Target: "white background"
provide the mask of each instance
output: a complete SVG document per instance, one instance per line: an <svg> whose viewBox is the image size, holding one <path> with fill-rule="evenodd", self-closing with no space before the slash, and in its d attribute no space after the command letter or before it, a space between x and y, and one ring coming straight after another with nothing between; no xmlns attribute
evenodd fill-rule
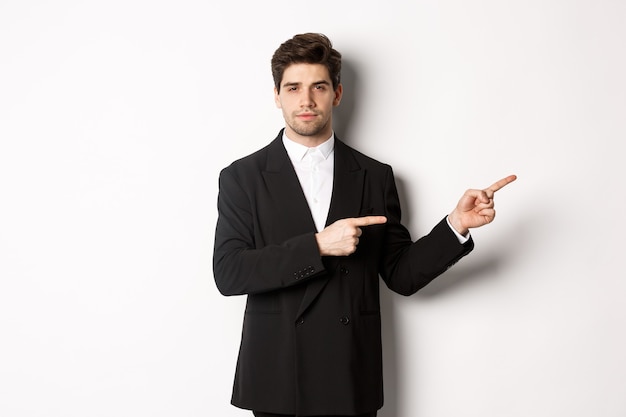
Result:
<svg viewBox="0 0 626 417"><path fill-rule="evenodd" d="M626 3L620 0L434 1L259 1L239 2L118 0L103 2L2 0L0 12L0 415L13 417L250 416L229 403L245 298L220 296L214 285L211 267L218 173L226 164L267 144L282 126L281 112L274 107L269 59L280 43L299 32L325 32L344 56L346 97L338 114L337 135L360 150L394 166L404 207L405 222L417 239L448 213L466 188L484 187L512 172L520 179L497 194L498 216L493 224L474 231L476 251L417 295L408 299L383 290L386 403L380 417L522 416L619 417L626 415L625 385L626 368L624 240L626 104Z"/></svg>

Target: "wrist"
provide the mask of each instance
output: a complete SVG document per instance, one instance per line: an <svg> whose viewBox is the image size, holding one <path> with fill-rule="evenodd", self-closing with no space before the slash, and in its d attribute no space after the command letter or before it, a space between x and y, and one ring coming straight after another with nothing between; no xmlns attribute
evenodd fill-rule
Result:
<svg viewBox="0 0 626 417"><path fill-rule="evenodd" d="M318 248L321 257L322 256L326 256L328 254L326 254L323 246L324 246L320 232L319 232L314 235Z"/></svg>
<svg viewBox="0 0 626 417"><path fill-rule="evenodd" d="M454 211L448 215L448 221L451 227L453 227L455 231L461 235L465 236L469 233L469 229L462 224L462 223Z"/></svg>

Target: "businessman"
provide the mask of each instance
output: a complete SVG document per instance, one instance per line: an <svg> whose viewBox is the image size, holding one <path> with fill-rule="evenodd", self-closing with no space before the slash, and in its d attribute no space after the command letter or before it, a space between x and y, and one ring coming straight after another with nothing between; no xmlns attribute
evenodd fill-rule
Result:
<svg viewBox="0 0 626 417"><path fill-rule="evenodd" d="M218 211L213 263L216 285L223 295L247 295L241 343L233 387L232 405L251 410L258 417L295 416L375 416L383 404L382 356L379 278L393 291L405 295L414 294L472 250L474 244L468 230L490 223L494 218L494 193L517 178L511 175L486 188L467 190L450 214L445 217L425 236L414 242L401 222L401 211L392 169L346 145L334 135L332 109L340 104L343 88L340 81L341 57L324 35L308 33L294 36L276 50L271 61L276 106L282 110L285 126L267 146L221 170L219 182Z"/></svg>

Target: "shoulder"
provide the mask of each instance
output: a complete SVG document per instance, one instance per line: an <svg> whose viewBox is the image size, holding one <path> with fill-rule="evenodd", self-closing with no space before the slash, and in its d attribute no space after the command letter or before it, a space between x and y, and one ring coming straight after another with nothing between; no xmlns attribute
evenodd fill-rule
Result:
<svg viewBox="0 0 626 417"><path fill-rule="evenodd" d="M281 152L286 154L281 139L281 132L279 135L268 144L262 148L252 153L237 159L227 166L222 169L222 173L228 172L233 173L242 173L254 171L258 172L264 170L267 165L271 155L280 155Z"/></svg>
<svg viewBox="0 0 626 417"><path fill-rule="evenodd" d="M348 160L352 160L361 168L372 170L390 171L392 169L389 164L378 160L363 153L348 145L344 142L340 140L336 140L335 149L337 156Z"/></svg>

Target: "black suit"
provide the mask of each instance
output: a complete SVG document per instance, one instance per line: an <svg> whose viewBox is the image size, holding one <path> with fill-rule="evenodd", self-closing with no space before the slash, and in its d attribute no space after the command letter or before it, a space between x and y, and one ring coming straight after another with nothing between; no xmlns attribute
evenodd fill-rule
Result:
<svg viewBox="0 0 626 417"><path fill-rule="evenodd" d="M383 402L379 274L391 290L406 295L415 293L472 249L472 240L462 246L443 219L428 235L413 243L406 228L400 224L400 206L391 167L374 160L336 140L334 182L327 226L340 219L368 215L386 215L387 224L364 227L356 253L346 257L321 257L315 238L315 226L296 174L283 145L281 132L269 145L253 154L235 162L221 172L214 254L214 273L217 286L224 295L248 294L241 344L231 402L238 407L282 414L314 415L335 414L361 414L379 409Z"/></svg>

